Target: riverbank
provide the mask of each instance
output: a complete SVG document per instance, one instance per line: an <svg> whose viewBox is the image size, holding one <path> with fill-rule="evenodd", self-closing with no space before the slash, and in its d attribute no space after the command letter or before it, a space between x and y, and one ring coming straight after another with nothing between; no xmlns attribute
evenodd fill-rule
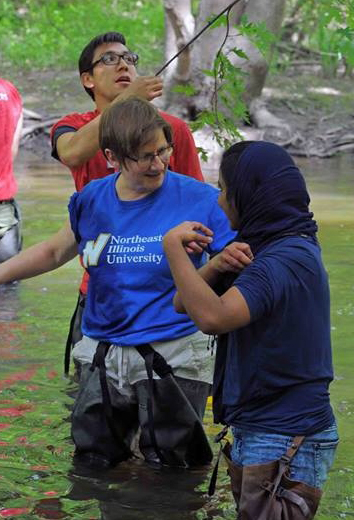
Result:
<svg viewBox="0 0 354 520"><path fill-rule="evenodd" d="M261 97L269 111L286 123L290 127L290 132L277 128L268 128L260 129L243 125L238 126L245 139L262 139L281 143L293 156L308 156L327 157L339 152L354 152L354 94L352 86L352 78L346 77L325 79L316 69L294 67L280 73L270 73ZM24 135L21 146L44 158L50 157L49 132L52 122L70 112L81 112L92 109L92 101L82 88L77 70L48 69L47 70L24 72L12 70L7 72L7 76L18 88L23 98L25 108L38 114L38 120L26 116ZM195 134L197 145L208 149L213 163L213 154L221 151L207 132L203 131Z"/></svg>

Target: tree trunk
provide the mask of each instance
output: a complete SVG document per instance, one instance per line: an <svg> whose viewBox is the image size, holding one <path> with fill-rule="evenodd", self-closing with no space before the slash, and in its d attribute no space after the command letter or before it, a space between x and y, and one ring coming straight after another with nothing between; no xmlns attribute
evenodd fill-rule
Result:
<svg viewBox="0 0 354 520"><path fill-rule="evenodd" d="M165 18L165 56L166 62L174 55L193 37L194 31L195 21L191 11L191 0L164 0ZM170 104L173 95L171 91L172 87L177 84L184 84L190 79L191 63L191 48L187 48L177 59L168 66L164 72L164 78L166 97L166 104Z"/></svg>

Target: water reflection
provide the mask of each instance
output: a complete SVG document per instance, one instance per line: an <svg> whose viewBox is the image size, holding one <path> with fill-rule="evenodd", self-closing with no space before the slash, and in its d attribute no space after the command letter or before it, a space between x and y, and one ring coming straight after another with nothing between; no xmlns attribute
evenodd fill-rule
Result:
<svg viewBox="0 0 354 520"><path fill-rule="evenodd" d="M18 297L18 283L16 282L0 285L0 322L7 322L14 321L17 317L18 306L19 302Z"/></svg>
<svg viewBox="0 0 354 520"><path fill-rule="evenodd" d="M12 360L18 358L18 343L16 340L16 332L19 326L17 322L18 316L19 301L18 288L18 282L0 285L0 354L3 369ZM0 382L0 390L1 388L1 380Z"/></svg>
<svg viewBox="0 0 354 520"><path fill-rule="evenodd" d="M98 500L102 520L136 520L144 518L148 520L178 520L191 517L191 512L196 511L204 505L205 499L202 493L193 490L204 481L207 475L207 470L173 470L166 468L155 470L148 468L143 461L136 460L123 463L113 470L107 472L99 478L91 478L73 474L69 477L73 484L72 488L65 498L72 500L88 500L94 498Z"/></svg>

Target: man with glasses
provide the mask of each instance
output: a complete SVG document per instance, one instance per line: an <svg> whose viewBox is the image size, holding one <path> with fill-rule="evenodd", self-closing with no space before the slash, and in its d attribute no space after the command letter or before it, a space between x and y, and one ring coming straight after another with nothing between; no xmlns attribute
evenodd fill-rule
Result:
<svg viewBox="0 0 354 520"><path fill-rule="evenodd" d="M79 68L81 83L95 104L95 110L84 113L72 113L59 120L51 130L52 156L60 161L70 169L75 182L76 189L80 191L91 180L103 177L114 172L114 167L107 161L99 147L99 124L102 111L116 102L132 95L138 96L150 101L162 95L163 87L162 79L155 76L138 76L136 69L138 55L128 49L123 34L116 32L109 32L93 38L83 50L79 59ZM187 175L202 181L203 177L194 141L188 126L185 122L167 113L160 111L161 116L172 126L174 146L169 162L169 167L173 171ZM85 273L80 289L81 293L76 312L76 319L72 319L72 344L81 338L81 315L84 297L87 292L88 277ZM68 338L66 365L68 362L68 353L70 338Z"/></svg>
<svg viewBox="0 0 354 520"><path fill-rule="evenodd" d="M89 42L82 52L79 61L79 69L81 81L86 91L95 103L95 110L80 114L76 113L70 114L59 120L52 129L51 137L53 150L51 155L66 165L71 170L77 190L81 190L90 180L102 177L113 172L112 166L108 163L99 149L98 138L98 128L101 114L104 109L118 100L133 95L141 97L150 101L162 95L163 87L162 79L154 76L137 76L136 67L138 56L127 48L124 36L116 32L110 32L98 36ZM172 170L203 181L203 177L194 141L188 126L185 122L167 113L160 112L163 118L171 124L174 137L174 149L169 165Z"/></svg>

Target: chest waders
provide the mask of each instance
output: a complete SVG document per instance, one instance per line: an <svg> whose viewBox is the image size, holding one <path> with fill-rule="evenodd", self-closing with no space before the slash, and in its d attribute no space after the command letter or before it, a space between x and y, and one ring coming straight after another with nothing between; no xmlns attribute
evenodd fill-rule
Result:
<svg viewBox="0 0 354 520"><path fill-rule="evenodd" d="M167 363L163 356L153 349L149 343L135 347L144 360L149 380L138 382L137 392L139 397L139 386L147 386L147 409L145 414L141 408L139 412L139 419L141 431L139 446L147 461L174 466L184 467L205 465L211 462L213 455L202 424L200 417L181 387L183 385L182 380L175 378L171 367ZM161 378L153 379L153 371Z"/></svg>
<svg viewBox="0 0 354 520"><path fill-rule="evenodd" d="M290 479L290 464L304 440L305 436L294 436L287 450L280 459L272 462L241 467L234 464L231 459L231 445L227 442L222 451L226 461L231 482L231 488L236 504L238 515L237 520L311 520L315 516L322 494L321 490L305 483Z"/></svg>
<svg viewBox="0 0 354 520"><path fill-rule="evenodd" d="M106 376L105 357L110 347L109 343L99 342L92 364L83 366L80 382L80 390L72 413L72 436L76 446L76 455L84 460L87 453L88 463L100 458L107 462L101 466L110 466L134 456L130 447L139 425L141 429L139 443L139 448L145 459L154 465L165 465L183 467L209 464L212 459L212 453L199 416L196 410L184 393L166 360L148 344L141 345L135 348L144 359L147 372L147 380L139 381L133 385L137 398L135 403L117 392L111 394ZM161 378L153 379L153 371Z"/></svg>
<svg viewBox="0 0 354 520"><path fill-rule="evenodd" d="M99 469L103 469L114 465L129 458L133 455L130 449L130 445L138 427L137 419L138 409L137 403L133 403L123 395L110 391L106 376L105 357L110 345L104 342L99 342L91 365L87 363L80 366L79 391L73 409L71 420L71 434L76 447L74 458L75 462Z"/></svg>

